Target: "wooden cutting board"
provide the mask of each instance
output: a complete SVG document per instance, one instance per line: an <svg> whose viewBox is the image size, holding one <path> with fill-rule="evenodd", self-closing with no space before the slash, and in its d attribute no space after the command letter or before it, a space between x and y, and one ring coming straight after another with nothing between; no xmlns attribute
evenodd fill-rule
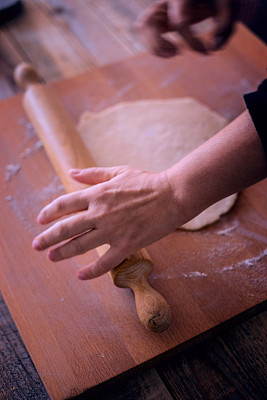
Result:
<svg viewBox="0 0 267 400"><path fill-rule="evenodd" d="M35 220L40 208L58 195L63 193L63 189L52 168L22 108L20 95L0 103L1 194L0 231L0 248L1 252L0 275L1 290L36 367L52 399L64 399L72 397L146 363L158 360L171 351L179 351L263 306L266 295L266 279L264 270L267 259L267 181L262 182L244 191L233 209L217 223L199 232L176 232L147 248L154 263L154 270L149 280L153 287L164 296L172 309L173 320L167 332L157 334L146 330L138 320L131 290L116 288L108 275L87 282L77 281L76 270L97 257L95 251L55 265L48 261L45 254L36 253L31 248L31 240L41 231ZM230 120L236 117L244 108L242 94L254 90L266 74L267 49L263 44L241 26L225 50L208 57L189 52L172 60L162 60L146 54L52 85L75 122L84 110L99 111L120 101L150 98L163 98L192 96Z"/></svg>

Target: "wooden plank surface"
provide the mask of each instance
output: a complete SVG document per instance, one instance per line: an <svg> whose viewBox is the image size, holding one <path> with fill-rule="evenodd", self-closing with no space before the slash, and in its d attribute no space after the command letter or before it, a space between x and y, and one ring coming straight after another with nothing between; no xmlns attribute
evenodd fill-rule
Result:
<svg viewBox="0 0 267 400"><path fill-rule="evenodd" d="M174 309L174 320L169 332L156 336L144 330L137 321L130 293L114 288L107 276L84 285L74 279L74 272L80 264L96 257L94 253L60 264L56 269L44 258L33 254L30 247L31 239L39 229L33 220L41 206L61 191L60 184L54 178L53 172L43 152L38 150L35 137L21 108L19 97L1 103L1 121L6 121L5 131L1 140L1 148L5 150L0 166L7 171L3 183L1 225L5 234L2 241L3 263L1 270L1 289L42 378L53 398L62 398L76 395L89 387L129 369L179 344L183 343L264 300L265 292L263 269L266 245L265 203L264 182L246 191L233 211L215 226L196 234L176 233L149 248L150 253L155 262L155 270L150 281L167 299ZM242 101L235 101L242 92L253 89L264 76L261 59L266 50L259 42L253 45L253 57L249 58L246 52L252 39L248 33L241 29L241 38L249 45L238 53L240 36L236 38L225 52L219 54L203 67L204 57L194 56L165 63L152 57L143 56L55 85L68 110L75 120L84 108L97 110L120 100L149 97L166 97L191 95L216 109L214 90L205 92L201 98L201 85L208 81L211 87L217 87L218 77L224 80L224 94L218 97L223 105L227 96L227 106L222 109L221 113L231 119L243 108ZM16 252L9 252L11 240L16 246ZM193 78L189 86L186 76L187 70ZM16 117L6 120L11 110ZM229 64L237 66L238 70L227 68ZM184 64L186 69L175 75L174 71L180 71ZM20 165L15 176L16 169L6 167ZM219 73L221 66L227 70ZM103 354L103 340L106 346Z"/></svg>
<svg viewBox="0 0 267 400"><path fill-rule="evenodd" d="M126 3L122 0L113 0L111 4L109 0L70 1L58 0L23 0L24 11L21 17L0 28L0 41L1 53L5 56L0 58L0 99L4 99L19 91L14 85L12 79L12 72L18 60L30 61L34 63L39 70L42 77L49 82L64 78L68 78L103 65L120 60L145 50L143 45L133 28L133 22L149 2L141 0L134 0Z"/></svg>
<svg viewBox="0 0 267 400"><path fill-rule="evenodd" d="M265 339L267 327L267 312L264 312L228 329L221 334L203 342L192 349L185 351L180 355L174 355L166 361L156 365L156 368L146 370L136 376L125 378L119 382L109 382L87 393L83 398L87 400L165 400L177 399L181 400L223 400L227 399L236 400L260 400L264 398L267 384L266 363L266 343ZM23 342L9 313L3 306L0 299L0 326L1 330L0 345L0 400L49 400L50 398L45 389L24 346Z"/></svg>

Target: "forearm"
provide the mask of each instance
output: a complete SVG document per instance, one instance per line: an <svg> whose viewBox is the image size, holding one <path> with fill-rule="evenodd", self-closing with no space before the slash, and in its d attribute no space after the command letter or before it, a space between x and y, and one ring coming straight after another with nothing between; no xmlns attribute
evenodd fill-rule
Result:
<svg viewBox="0 0 267 400"><path fill-rule="evenodd" d="M267 161L259 138L248 112L246 111L212 138L167 171L168 178L178 202L186 205L186 215L189 220L212 204L231 194L238 192L247 187L265 178L267 174Z"/></svg>

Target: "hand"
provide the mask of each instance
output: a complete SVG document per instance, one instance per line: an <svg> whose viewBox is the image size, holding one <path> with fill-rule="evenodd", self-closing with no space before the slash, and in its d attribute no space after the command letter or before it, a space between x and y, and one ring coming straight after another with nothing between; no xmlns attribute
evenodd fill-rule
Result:
<svg viewBox="0 0 267 400"><path fill-rule="evenodd" d="M149 50L154 54L166 58L174 56L180 52L178 46L163 37L163 34L169 32L178 32L193 50L203 53L216 50L226 43L232 32L237 13L237 1L231 0L159 0L147 8L139 17L135 25L140 32ZM191 25L201 21L211 16L214 19L215 27L211 33L211 39L210 43L205 43L192 33Z"/></svg>
<svg viewBox="0 0 267 400"><path fill-rule="evenodd" d="M175 217L176 209L171 187L164 173L150 173L123 166L124 167L100 168L94 168L70 171L72 177L78 181L93 186L77 192L61 196L42 209L38 217L38 222L42 224L51 223L65 216L33 240L33 248L37 250L44 250L52 246L59 245L49 251L49 257L51 261L57 261L69 258L95 248L106 243L110 244L110 249L94 263L82 269L78 273L79 279L90 279L101 275L120 264L125 258L139 249L161 238L177 228L179 224Z"/></svg>

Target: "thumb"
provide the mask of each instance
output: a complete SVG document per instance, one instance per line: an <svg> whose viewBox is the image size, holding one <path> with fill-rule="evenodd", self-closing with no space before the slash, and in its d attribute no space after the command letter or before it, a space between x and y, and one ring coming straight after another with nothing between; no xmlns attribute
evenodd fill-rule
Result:
<svg viewBox="0 0 267 400"><path fill-rule="evenodd" d="M93 279L102 275L106 273L112 269L116 267L122 262L123 262L125 258L119 250L119 249L114 247L110 247L108 251L103 255L95 262L79 270L77 274L79 280L86 280Z"/></svg>
<svg viewBox="0 0 267 400"><path fill-rule="evenodd" d="M87 184L89 185L93 185L101 183L108 181L116 176L121 173L122 173L123 167L91 167L93 168L81 169L73 169L69 170L69 175L75 180L81 183Z"/></svg>

